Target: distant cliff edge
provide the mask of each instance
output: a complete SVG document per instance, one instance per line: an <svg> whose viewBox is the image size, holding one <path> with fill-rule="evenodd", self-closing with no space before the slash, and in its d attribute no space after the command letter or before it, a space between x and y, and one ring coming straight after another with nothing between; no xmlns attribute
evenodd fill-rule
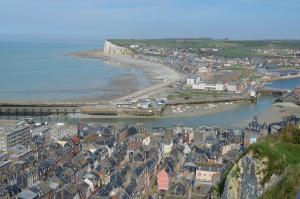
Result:
<svg viewBox="0 0 300 199"><path fill-rule="evenodd" d="M110 41L106 40L108 41L105 41L104 45L104 49L103 51L105 55L110 56L128 56L133 55L133 51L128 47L122 47L114 44Z"/></svg>

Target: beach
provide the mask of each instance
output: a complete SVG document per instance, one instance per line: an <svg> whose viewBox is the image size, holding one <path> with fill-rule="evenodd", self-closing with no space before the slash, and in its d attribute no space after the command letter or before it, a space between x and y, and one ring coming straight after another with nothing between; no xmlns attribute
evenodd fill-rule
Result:
<svg viewBox="0 0 300 199"><path fill-rule="evenodd" d="M118 97L110 101L110 102L114 104L121 101L131 100L144 99L150 97L154 95L162 97L166 97L168 95L170 88L175 85L177 81L183 80L184 75L167 66L160 64L128 57L122 56L110 56L104 55L102 50L96 49L97 50L92 50L84 52L75 52L68 54L76 57L94 59L100 59L104 61L112 66L123 67L142 68L147 78L151 81L151 85L145 88L140 89L135 91L127 92L125 96ZM123 82L122 87L126 87L126 82Z"/></svg>

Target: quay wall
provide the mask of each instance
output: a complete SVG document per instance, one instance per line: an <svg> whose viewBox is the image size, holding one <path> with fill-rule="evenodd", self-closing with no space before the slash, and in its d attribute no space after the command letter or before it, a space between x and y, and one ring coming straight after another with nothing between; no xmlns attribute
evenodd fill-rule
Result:
<svg viewBox="0 0 300 199"><path fill-rule="evenodd" d="M254 99L249 96L240 96L240 97L222 98L203 99L196 99L180 100L176 100L168 101L166 104L166 106L178 105L187 104L198 104L215 103L227 102L238 101L254 101L252 100Z"/></svg>

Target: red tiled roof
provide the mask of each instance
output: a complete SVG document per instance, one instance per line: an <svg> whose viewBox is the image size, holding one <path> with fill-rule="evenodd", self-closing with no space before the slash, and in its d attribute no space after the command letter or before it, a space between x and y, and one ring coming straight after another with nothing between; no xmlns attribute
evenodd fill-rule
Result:
<svg viewBox="0 0 300 199"><path fill-rule="evenodd" d="M79 143L80 142L80 138L77 136L72 136L71 141L72 139L73 143Z"/></svg>
<svg viewBox="0 0 300 199"><path fill-rule="evenodd" d="M160 171L157 176L157 181L159 190L168 190L169 186L169 177L167 172L164 169Z"/></svg>

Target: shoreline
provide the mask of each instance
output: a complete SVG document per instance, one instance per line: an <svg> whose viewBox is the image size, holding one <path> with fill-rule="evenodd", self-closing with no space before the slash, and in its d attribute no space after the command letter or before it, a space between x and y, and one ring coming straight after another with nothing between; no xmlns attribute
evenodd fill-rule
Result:
<svg viewBox="0 0 300 199"><path fill-rule="evenodd" d="M84 52L72 52L68 54L68 55L80 58L93 59L99 59L104 61L108 64L112 66L121 66L129 67L138 68L143 70L145 75L151 83L148 87L143 88L136 91L127 95L118 97L109 101L111 104L115 104L121 101L144 99L152 96L156 94L163 95L167 94L166 88L174 83L183 79L184 76L185 75L165 65L148 61L137 59L127 56L112 56L104 55L103 51L98 49L94 49L96 50L92 50Z"/></svg>
<svg viewBox="0 0 300 199"><path fill-rule="evenodd" d="M176 114L173 114L169 112L166 113L161 115L147 116L138 116L126 114L112 115L91 115L78 113L76 114L71 114L67 115L71 118L78 119L87 119L92 118L90 119L96 118L100 119L104 118L115 119L146 119L163 119L168 118L185 117L202 116L212 114L229 110L237 107L243 103L233 103L235 104L231 104L228 106L221 105L214 108L207 108L206 110L204 104L193 107L193 111L188 111Z"/></svg>

